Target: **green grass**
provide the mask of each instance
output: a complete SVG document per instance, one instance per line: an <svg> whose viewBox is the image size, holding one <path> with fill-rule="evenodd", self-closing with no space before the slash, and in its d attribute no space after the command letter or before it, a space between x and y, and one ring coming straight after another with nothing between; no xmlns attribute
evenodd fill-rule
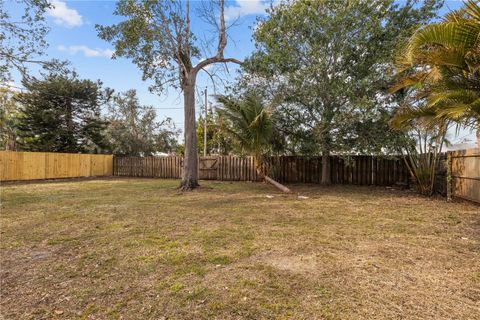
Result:
<svg viewBox="0 0 480 320"><path fill-rule="evenodd" d="M480 208L470 203L450 203L390 189L347 186L322 187L315 185L292 185L291 189L309 199L299 199L296 194L285 196L266 184L203 182L200 189L187 193L176 192L177 180L113 179L3 185L1 189L1 316L7 319L353 319L473 319L478 316L480 300Z"/></svg>

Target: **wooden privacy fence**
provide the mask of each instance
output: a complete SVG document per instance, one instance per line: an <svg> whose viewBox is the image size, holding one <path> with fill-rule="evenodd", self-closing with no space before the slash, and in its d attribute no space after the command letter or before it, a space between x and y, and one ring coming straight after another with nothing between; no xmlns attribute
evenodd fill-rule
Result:
<svg viewBox="0 0 480 320"><path fill-rule="evenodd" d="M408 184L408 171L402 159L396 159L383 157L365 156L333 156L329 157L331 181L334 184L376 185L393 185L399 183L404 184ZM268 170L274 178L280 182L291 183L320 183L322 178L322 157L309 157L283 156L281 157L271 157L268 162L269 166Z"/></svg>
<svg viewBox="0 0 480 320"><path fill-rule="evenodd" d="M457 197L480 203L480 149L468 149L470 150L455 151L447 153L447 197Z"/></svg>
<svg viewBox="0 0 480 320"><path fill-rule="evenodd" d="M382 157L362 156L349 156L345 157L334 156L330 158L330 164L332 183L339 184L380 185L392 185L397 183L408 184L408 171L402 159L394 159ZM261 179L257 173L254 157L222 156L211 156L209 157L199 157L199 164L198 169L199 179L210 180L237 181L257 181ZM171 157L114 157L114 176L147 177L170 178L181 178L183 158L173 156ZM321 172L322 158L317 157L281 156L279 157L269 157L267 161L266 170L271 177L282 183L319 183L321 179Z"/></svg>
<svg viewBox="0 0 480 320"><path fill-rule="evenodd" d="M183 158L175 156L161 157L156 157L152 156L148 157L124 156L114 156L113 161L113 175L116 176L139 177L170 178L177 179L181 177L182 159Z"/></svg>
<svg viewBox="0 0 480 320"><path fill-rule="evenodd" d="M111 176L113 173L113 155L107 155L85 154L61 153L37 152L22 152L0 151L0 181L46 179L65 178L98 176Z"/></svg>

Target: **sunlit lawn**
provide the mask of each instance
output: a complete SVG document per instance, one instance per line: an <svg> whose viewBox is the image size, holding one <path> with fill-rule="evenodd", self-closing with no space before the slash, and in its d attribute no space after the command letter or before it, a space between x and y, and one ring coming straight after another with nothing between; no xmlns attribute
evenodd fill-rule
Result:
<svg viewBox="0 0 480 320"><path fill-rule="evenodd" d="M283 195L265 184L204 182L198 191L179 194L175 189L179 181L169 180L113 179L2 185L1 191L1 312L5 319L119 319L478 319L480 312L480 207L467 203L451 203L423 198L411 193L391 189L348 186L321 187L314 185L291 186L293 191L309 198L300 199L296 195Z"/></svg>

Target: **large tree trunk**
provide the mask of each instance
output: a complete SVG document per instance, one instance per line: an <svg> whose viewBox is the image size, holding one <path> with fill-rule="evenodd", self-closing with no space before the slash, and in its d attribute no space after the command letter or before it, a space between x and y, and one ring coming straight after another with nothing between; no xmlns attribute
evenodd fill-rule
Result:
<svg viewBox="0 0 480 320"><path fill-rule="evenodd" d="M322 167L321 184L326 185L330 185L331 183L331 178L330 159L331 143L330 128L329 130L330 125L328 124L324 124L324 128L322 138Z"/></svg>
<svg viewBox="0 0 480 320"><path fill-rule="evenodd" d="M322 173L321 184L326 185L331 184L330 155L332 142L331 129L331 125L334 113L334 107L330 104L325 106L322 116L321 124L321 136L320 140L322 153Z"/></svg>
<svg viewBox="0 0 480 320"><path fill-rule="evenodd" d="M322 154L322 167L321 184L326 185L332 184L331 183L331 179L330 160L330 154L329 150L325 150Z"/></svg>
<svg viewBox="0 0 480 320"><path fill-rule="evenodd" d="M185 131L184 138L185 150L184 161L184 165L180 189L185 190L190 190L199 186L198 182L197 163L196 138L195 105L195 80L193 76L186 84L183 88L184 96L184 127Z"/></svg>

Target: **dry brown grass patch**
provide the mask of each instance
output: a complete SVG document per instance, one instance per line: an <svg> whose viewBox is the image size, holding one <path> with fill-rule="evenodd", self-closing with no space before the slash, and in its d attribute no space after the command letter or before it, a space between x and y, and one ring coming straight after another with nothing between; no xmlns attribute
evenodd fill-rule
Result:
<svg viewBox="0 0 480 320"><path fill-rule="evenodd" d="M292 190L310 198L300 199L295 195L282 195L266 184L202 182L202 187L194 192L178 193L178 181L139 179L117 179L5 185L1 187L1 314L6 319L384 319L476 319L480 305L480 208L470 203L449 203L420 197L412 193L388 189L347 186L322 187L314 185L293 185Z"/></svg>

